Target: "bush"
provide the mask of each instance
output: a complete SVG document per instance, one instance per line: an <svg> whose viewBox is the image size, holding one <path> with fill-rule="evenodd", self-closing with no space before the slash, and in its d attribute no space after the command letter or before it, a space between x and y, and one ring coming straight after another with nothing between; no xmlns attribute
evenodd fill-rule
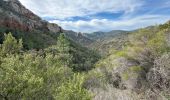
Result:
<svg viewBox="0 0 170 100"><path fill-rule="evenodd" d="M85 80L84 76L83 76L79 74L74 74L73 78L69 79L67 83L67 81L63 83L59 88L58 86L57 93L58 93L56 97L57 100L91 100L92 98L92 96L87 90L82 87L84 82L84 78Z"/></svg>

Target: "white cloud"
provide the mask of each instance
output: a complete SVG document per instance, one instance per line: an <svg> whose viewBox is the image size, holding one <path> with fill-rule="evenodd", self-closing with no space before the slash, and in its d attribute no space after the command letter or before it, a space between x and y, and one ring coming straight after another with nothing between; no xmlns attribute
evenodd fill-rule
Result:
<svg viewBox="0 0 170 100"><path fill-rule="evenodd" d="M65 29L74 30L72 31L81 32L86 32L103 31L108 31L120 29L125 30L131 30L144 27L152 25L154 25L166 22L170 17L170 16L156 15L143 15L145 16L136 17L129 19L130 18L126 19L116 20L116 21L105 19L93 19L89 21L80 21L82 20L76 21L66 21L54 20L50 22L55 23L56 23L60 25Z"/></svg>
<svg viewBox="0 0 170 100"><path fill-rule="evenodd" d="M37 14L41 17L54 17L60 20L54 20L49 22L55 23L61 26L62 28L79 32L84 32L105 31L115 30L119 29L130 30L147 26L152 25L163 23L169 19L170 17L169 15L155 15L151 12L157 11L158 8L159 10L162 4L160 4L160 7L155 7L150 11L142 15L142 14L134 16L139 11L145 7L147 2L143 0L41 0L43 1L37 0L20 0L21 3L36 14ZM104 12L112 12L110 13L124 12L124 14L118 18L119 20L99 19L95 19L99 16L93 18L89 15L98 14L96 13L101 13ZM65 18L70 19L77 16L85 18L89 17L92 20L88 21L79 20L75 21L67 21ZM169 8L169 2L165 2L167 3L163 5L163 9L165 6Z"/></svg>
<svg viewBox="0 0 170 100"><path fill-rule="evenodd" d="M20 0L20 2L35 13L42 17L55 17L59 19L62 19L77 16L86 16L92 14L94 14L102 12L117 12L122 11L126 13L132 12L134 11L143 4L141 1L142 0L41 0Z"/></svg>

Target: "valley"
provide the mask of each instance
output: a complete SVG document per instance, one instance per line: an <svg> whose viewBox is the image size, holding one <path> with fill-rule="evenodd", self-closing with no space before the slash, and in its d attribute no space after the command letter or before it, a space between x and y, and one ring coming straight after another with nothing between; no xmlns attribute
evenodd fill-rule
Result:
<svg viewBox="0 0 170 100"><path fill-rule="evenodd" d="M168 20L166 23L128 31L122 30L114 30L107 32L100 31L91 33L77 32L70 30L63 29L60 25L43 20L37 15L23 6L19 0L0 0L0 100L169 100L170 98L170 23Z"/></svg>

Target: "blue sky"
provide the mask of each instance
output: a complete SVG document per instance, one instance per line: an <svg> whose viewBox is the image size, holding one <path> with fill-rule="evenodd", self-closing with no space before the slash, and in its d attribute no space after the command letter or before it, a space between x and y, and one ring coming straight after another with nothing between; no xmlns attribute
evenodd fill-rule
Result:
<svg viewBox="0 0 170 100"><path fill-rule="evenodd" d="M101 31L122 30L131 30L148 26L153 25L164 23L169 20L170 20L170 0L40 0L20 0L21 3L33 12L38 15L43 19L48 21L52 23L55 23L59 25L63 28L67 30L72 30L78 32L84 32L89 33L97 31Z"/></svg>

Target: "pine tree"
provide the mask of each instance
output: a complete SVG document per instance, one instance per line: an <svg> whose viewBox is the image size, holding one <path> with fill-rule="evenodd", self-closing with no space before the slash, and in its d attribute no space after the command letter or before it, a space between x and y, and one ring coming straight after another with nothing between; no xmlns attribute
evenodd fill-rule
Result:
<svg viewBox="0 0 170 100"><path fill-rule="evenodd" d="M66 37L64 33L61 33L59 37L58 36L57 47L58 51L60 60L61 60L65 67L66 66L71 65L72 54L71 56L70 51L71 49L69 41Z"/></svg>

